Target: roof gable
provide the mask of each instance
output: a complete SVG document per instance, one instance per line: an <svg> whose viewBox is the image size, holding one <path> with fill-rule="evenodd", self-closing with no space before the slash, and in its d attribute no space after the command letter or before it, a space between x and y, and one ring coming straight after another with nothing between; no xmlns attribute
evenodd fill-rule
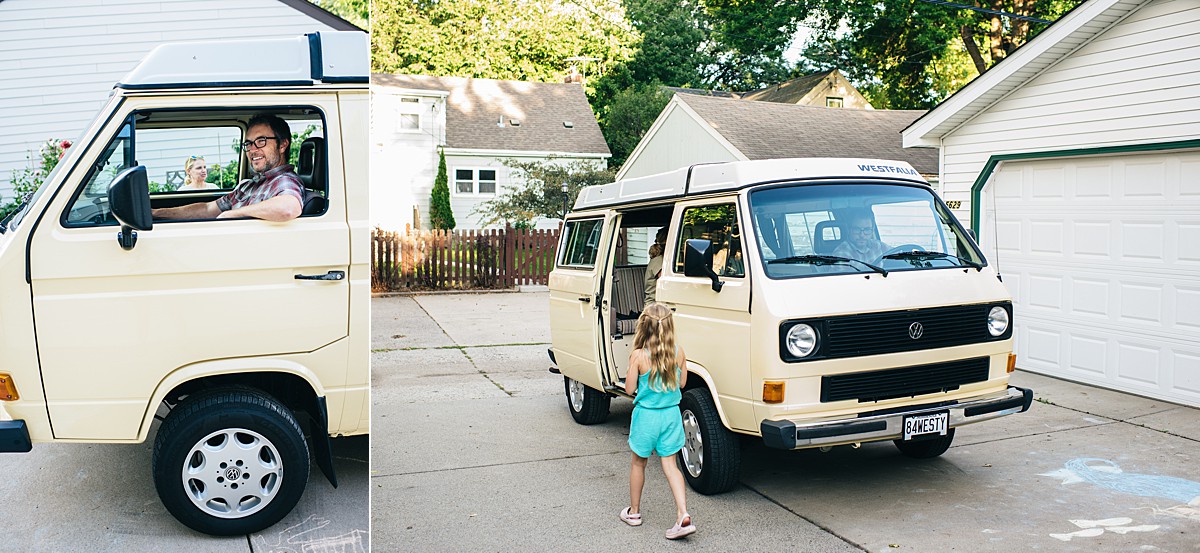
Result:
<svg viewBox="0 0 1200 553"><path fill-rule="evenodd" d="M1131 14L1148 0L1087 0L1063 16L1037 36L976 78L905 129L903 133L903 146L938 146L940 139L1056 64Z"/></svg>
<svg viewBox="0 0 1200 553"><path fill-rule="evenodd" d="M381 74L372 74L372 83L377 86L414 90L447 92L446 129L446 145L452 148L597 154L608 157L610 153L582 88L579 84L561 83L544 83L471 78Z"/></svg>
<svg viewBox="0 0 1200 553"><path fill-rule="evenodd" d="M931 148L904 149L899 132L925 112L918 110L861 110L828 108L768 102L753 102L683 94L675 96L746 157L751 160L764 159L810 157L865 157L906 161L922 174L938 174L938 151Z"/></svg>

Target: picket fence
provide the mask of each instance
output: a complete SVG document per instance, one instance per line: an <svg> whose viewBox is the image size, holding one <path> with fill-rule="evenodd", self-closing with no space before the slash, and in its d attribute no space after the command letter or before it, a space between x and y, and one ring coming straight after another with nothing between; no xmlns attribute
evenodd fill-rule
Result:
<svg viewBox="0 0 1200 553"><path fill-rule="evenodd" d="M521 285L547 285L560 230L518 229L508 226L504 229L472 230L425 230L397 232L375 229L372 233L372 290L376 292L434 290L505 289Z"/></svg>

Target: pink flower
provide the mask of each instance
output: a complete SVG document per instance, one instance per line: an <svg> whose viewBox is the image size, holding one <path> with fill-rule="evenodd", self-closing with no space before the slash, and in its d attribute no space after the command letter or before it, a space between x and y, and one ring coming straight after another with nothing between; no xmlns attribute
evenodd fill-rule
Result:
<svg viewBox="0 0 1200 553"><path fill-rule="evenodd" d="M62 140L60 146L63 150L64 149L70 148L72 144L71 142L67 140Z"/></svg>

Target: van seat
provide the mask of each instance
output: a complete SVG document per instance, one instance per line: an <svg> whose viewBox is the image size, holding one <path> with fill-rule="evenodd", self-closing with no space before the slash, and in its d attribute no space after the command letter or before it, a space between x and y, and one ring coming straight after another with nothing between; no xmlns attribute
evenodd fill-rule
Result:
<svg viewBox="0 0 1200 553"><path fill-rule="evenodd" d="M842 230L838 222L833 220L822 221L817 223L814 228L815 234L813 238L813 253L820 255L830 255L841 244L843 235Z"/></svg>
<svg viewBox="0 0 1200 553"><path fill-rule="evenodd" d="M642 310L645 297L644 293L646 266L641 264L634 266L618 266L614 268L612 294L612 305L613 311L616 315L616 327L623 334L634 334L636 326L636 321Z"/></svg>

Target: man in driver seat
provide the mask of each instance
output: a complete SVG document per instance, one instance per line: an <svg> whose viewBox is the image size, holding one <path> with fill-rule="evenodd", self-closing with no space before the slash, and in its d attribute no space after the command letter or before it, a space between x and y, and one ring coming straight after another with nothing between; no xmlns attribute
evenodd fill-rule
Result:
<svg viewBox="0 0 1200 553"><path fill-rule="evenodd" d="M889 249L887 245L876 238L877 234L873 218L867 213L857 212L848 217L849 225L843 226L844 234L842 242L832 253L831 255L869 262L873 262Z"/></svg>
<svg viewBox="0 0 1200 553"><path fill-rule="evenodd" d="M304 189L292 166L287 163L290 150L291 132L287 123L279 117L269 114L258 114L248 121L247 139L241 145L255 174L252 178L241 181L232 191L214 201L152 210L154 219L201 219L250 217L279 222L287 221L298 217L303 210Z"/></svg>

